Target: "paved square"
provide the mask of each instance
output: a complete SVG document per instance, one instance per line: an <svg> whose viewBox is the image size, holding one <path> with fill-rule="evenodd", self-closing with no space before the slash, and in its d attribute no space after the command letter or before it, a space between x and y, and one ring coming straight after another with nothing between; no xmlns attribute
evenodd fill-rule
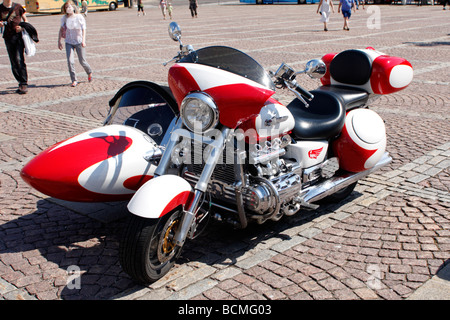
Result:
<svg viewBox="0 0 450 320"><path fill-rule="evenodd" d="M118 241L123 224L123 204L77 204L52 199L33 190L20 179L19 171L28 160L54 143L100 125L107 112L108 102L117 90L130 81L143 80L166 84L167 69L161 65L176 54L177 44L169 39L167 31L169 20L163 20L158 6L146 5L146 17L137 17L137 10L122 8L114 12L90 12L88 16L87 59L94 71L94 82L88 83L82 67L76 62L80 85L72 89L64 52L58 50L57 43L60 15L29 15L29 21L37 28L40 37L36 56L27 59L29 75L29 94L21 96L14 94L17 84L12 75L3 40L0 48L0 299L355 299L404 299L410 297L427 282L427 288L440 281L426 282L448 263L450 255L450 102L449 95L450 73L450 12L442 10L442 6L388 5L370 6L351 15L350 31L342 31L343 21L341 14L332 14L328 32L324 32L315 5L240 5L236 2L200 4L198 19L191 19L187 4L175 3L174 18L182 27L184 44L191 43L196 48L211 45L233 46L251 55L269 70L275 70L282 61L300 70L309 59L320 57L326 53L371 46L380 51L408 59L415 69L414 80L408 88L398 93L381 97L370 105L387 121L388 150L395 160L389 167L361 181L349 200L339 204L324 206L316 211L306 211L278 222L252 226L237 233L222 225L213 225L207 234L187 244L178 264L167 276L149 287L138 286L122 271L118 261ZM79 269L79 286L68 285L70 265ZM314 89L319 85L318 80L299 78L305 88Z"/></svg>

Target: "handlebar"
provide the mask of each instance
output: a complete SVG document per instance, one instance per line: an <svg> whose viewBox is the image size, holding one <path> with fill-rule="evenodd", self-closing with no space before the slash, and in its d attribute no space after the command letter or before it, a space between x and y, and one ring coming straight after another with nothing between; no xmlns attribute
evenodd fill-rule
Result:
<svg viewBox="0 0 450 320"><path fill-rule="evenodd" d="M175 61L176 63L184 57L194 52L196 52L195 51L192 45L188 45L186 46L180 45L180 51L179 51L177 56L173 57L172 59L168 61L163 63L163 66L165 66L170 63Z"/></svg>
<svg viewBox="0 0 450 320"><path fill-rule="evenodd" d="M301 94L304 97L308 100L311 101L314 97L314 95L296 83L295 84L295 90Z"/></svg>
<svg viewBox="0 0 450 320"><path fill-rule="evenodd" d="M306 100L311 101L314 97L315 96L308 91L300 86L296 81L297 80L284 80L283 82L288 89L296 95L296 96L305 106L306 108L310 107Z"/></svg>
<svg viewBox="0 0 450 320"><path fill-rule="evenodd" d="M272 74L276 79L276 84L281 85L281 87L287 88L297 96L297 98L305 104L305 107L308 107L309 105L306 100L310 101L315 97L310 92L299 85L295 79L296 74L294 70L289 66L283 63L276 72Z"/></svg>

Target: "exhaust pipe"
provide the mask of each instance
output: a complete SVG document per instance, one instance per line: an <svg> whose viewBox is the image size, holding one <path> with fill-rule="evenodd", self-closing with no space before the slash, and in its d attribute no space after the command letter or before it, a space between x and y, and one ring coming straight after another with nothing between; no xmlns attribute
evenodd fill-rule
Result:
<svg viewBox="0 0 450 320"><path fill-rule="evenodd" d="M326 197L352 184L385 166L389 164L393 160L386 151L381 159L375 166L370 169L361 172L355 173L347 173L341 176L338 176L307 188L303 190L300 197L306 204L310 204Z"/></svg>

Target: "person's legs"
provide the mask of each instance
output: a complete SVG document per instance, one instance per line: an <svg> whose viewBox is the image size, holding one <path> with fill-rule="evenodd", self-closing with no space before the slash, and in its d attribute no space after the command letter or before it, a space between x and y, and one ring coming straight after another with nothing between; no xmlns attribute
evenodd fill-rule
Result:
<svg viewBox="0 0 450 320"><path fill-rule="evenodd" d="M350 16L351 16L351 11L349 10L342 10L343 15L344 19L344 25L343 29L345 30L349 30L349 24L348 24Z"/></svg>
<svg viewBox="0 0 450 320"><path fill-rule="evenodd" d="M20 86L26 90L28 77L24 54L24 44L21 35L16 35L12 38L7 40L5 38L5 44L11 64L11 68L13 75L18 82Z"/></svg>
<svg viewBox="0 0 450 320"><path fill-rule="evenodd" d="M74 51L75 47L73 45L66 43L66 54L69 72L72 83L73 84L78 81L77 80L76 73L74 63Z"/></svg>
<svg viewBox="0 0 450 320"><path fill-rule="evenodd" d="M324 31L328 31L327 24L328 19L329 21L329 15L328 17L329 13L327 12L321 12L322 17L324 25Z"/></svg>
<svg viewBox="0 0 450 320"><path fill-rule="evenodd" d="M86 60L85 55L86 55L86 51L84 47L80 44L74 47L76 48L78 58L81 65L84 69L87 75L91 78L92 70L90 66Z"/></svg>

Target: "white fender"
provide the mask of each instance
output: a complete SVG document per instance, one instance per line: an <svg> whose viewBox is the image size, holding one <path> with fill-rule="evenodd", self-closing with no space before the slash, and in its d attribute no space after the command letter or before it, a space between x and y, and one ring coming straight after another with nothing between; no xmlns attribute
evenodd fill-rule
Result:
<svg viewBox="0 0 450 320"><path fill-rule="evenodd" d="M144 218L160 218L180 205L185 205L190 199L193 192L191 185L187 181L180 177L175 175L163 175L148 181L136 192L128 204L128 208L131 213Z"/></svg>

